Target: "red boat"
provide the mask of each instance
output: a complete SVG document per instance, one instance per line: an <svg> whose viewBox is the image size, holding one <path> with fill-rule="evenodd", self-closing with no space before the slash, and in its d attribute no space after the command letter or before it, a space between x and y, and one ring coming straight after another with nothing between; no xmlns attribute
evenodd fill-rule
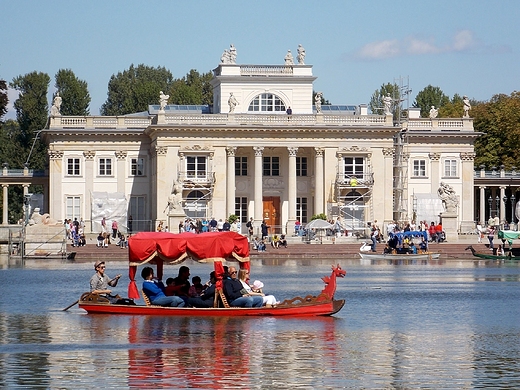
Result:
<svg viewBox="0 0 520 390"><path fill-rule="evenodd" d="M201 263L213 262L217 278L216 290L218 294L213 308L176 307L164 307L151 305L144 295L145 305L112 304L104 297L90 293L84 293L79 300L79 307L90 313L174 316L282 316L286 317L317 316L329 316L338 312L344 306L345 300L334 300L337 277L344 277L346 273L339 265L333 266L331 275L321 278L325 283L324 289L316 296L309 295L286 300L274 306L253 308L229 307L222 291L222 277L224 273L222 261L238 261L241 268L250 269L249 243L246 237L234 232L223 232L196 234L188 233L178 234L141 232L129 238L129 279L128 296L131 300L140 298L135 279L138 265L155 264L157 268L157 278L162 279L164 263L171 264L179 264L189 257Z"/></svg>

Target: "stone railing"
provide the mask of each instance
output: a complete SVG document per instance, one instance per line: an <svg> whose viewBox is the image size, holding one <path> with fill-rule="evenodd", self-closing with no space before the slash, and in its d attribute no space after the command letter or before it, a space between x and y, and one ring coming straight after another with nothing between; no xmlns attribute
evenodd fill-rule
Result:
<svg viewBox="0 0 520 390"><path fill-rule="evenodd" d="M474 131L473 124L473 118L436 118L432 119L422 118L408 118L403 124L403 128L407 128L408 130L431 131Z"/></svg>
<svg viewBox="0 0 520 390"><path fill-rule="evenodd" d="M65 128L76 128L80 129L91 128L145 128L152 124L152 117L148 116L142 117L144 116L58 116L50 118L50 129Z"/></svg>
<svg viewBox="0 0 520 390"><path fill-rule="evenodd" d="M240 65L240 74L243 76L263 76L267 75L272 76L284 76L293 74L293 66L281 66L267 65L263 66L255 65Z"/></svg>

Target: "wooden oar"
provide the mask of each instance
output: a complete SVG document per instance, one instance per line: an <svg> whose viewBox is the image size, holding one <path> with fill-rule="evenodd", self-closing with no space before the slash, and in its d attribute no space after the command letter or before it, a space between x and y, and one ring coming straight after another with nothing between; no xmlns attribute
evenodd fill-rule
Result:
<svg viewBox="0 0 520 390"><path fill-rule="evenodd" d="M64 309L62 310L65 311L66 311L75 305L79 303L79 300L76 301Z"/></svg>

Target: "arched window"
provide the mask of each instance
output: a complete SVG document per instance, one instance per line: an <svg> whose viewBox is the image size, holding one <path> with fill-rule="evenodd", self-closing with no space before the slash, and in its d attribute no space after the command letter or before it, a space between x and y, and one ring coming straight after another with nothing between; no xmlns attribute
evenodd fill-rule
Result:
<svg viewBox="0 0 520 390"><path fill-rule="evenodd" d="M252 100L249 106L248 112L285 112L286 110L285 104L283 102L279 97L273 94L267 93L259 95Z"/></svg>

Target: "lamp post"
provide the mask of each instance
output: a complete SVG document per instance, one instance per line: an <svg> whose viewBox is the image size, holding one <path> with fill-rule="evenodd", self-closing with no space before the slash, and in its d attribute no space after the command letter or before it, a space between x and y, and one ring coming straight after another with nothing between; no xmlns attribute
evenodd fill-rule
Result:
<svg viewBox="0 0 520 390"><path fill-rule="evenodd" d="M511 200L511 220L512 226L514 229L515 225L515 196L513 192L510 198Z"/></svg>
<svg viewBox="0 0 520 390"><path fill-rule="evenodd" d="M496 215L496 216L500 218L499 211L499 204L500 198L498 194L495 199Z"/></svg>
<svg viewBox="0 0 520 390"><path fill-rule="evenodd" d="M489 211L489 218L493 217L492 216L492 198L490 195L488 199Z"/></svg>

